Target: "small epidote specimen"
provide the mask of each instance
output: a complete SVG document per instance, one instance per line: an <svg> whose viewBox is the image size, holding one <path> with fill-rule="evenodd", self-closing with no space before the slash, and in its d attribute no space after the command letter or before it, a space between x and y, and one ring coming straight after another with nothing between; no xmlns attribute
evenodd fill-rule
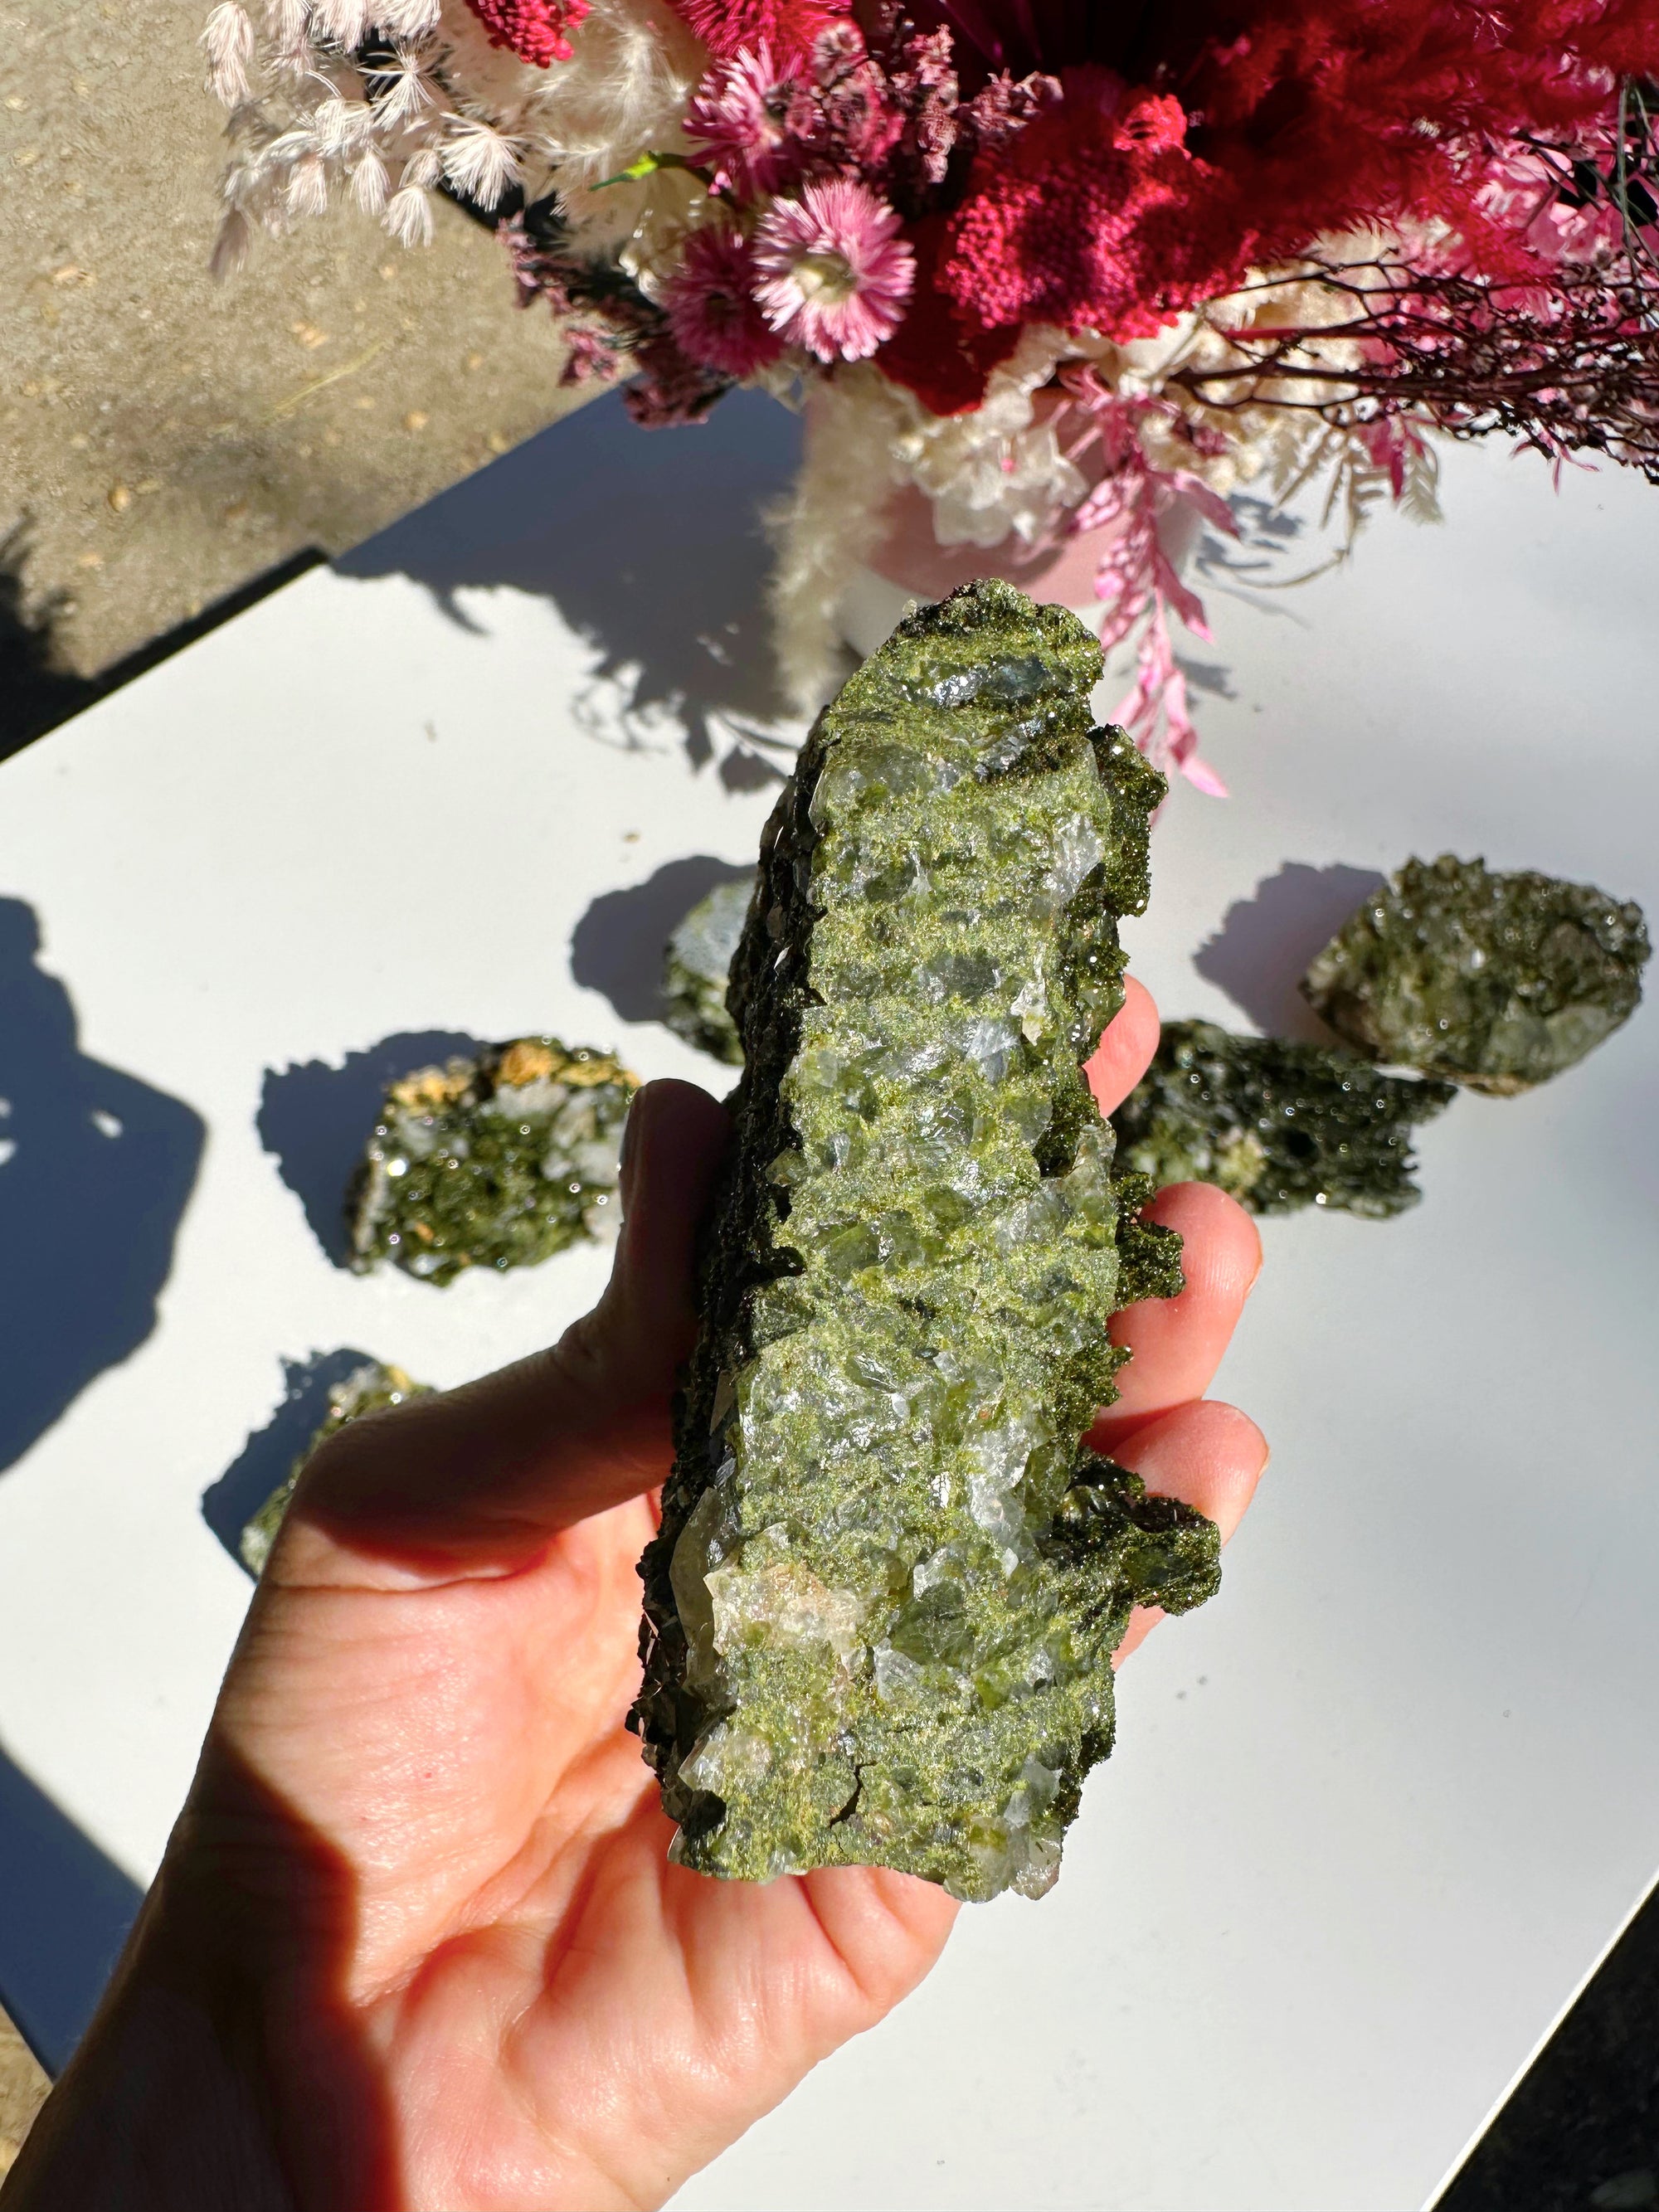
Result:
<svg viewBox="0 0 1659 2212"><path fill-rule="evenodd" d="M1283 1213L1310 1204L1376 1218L1395 1214L1419 1202L1411 1146L1413 1126L1440 1113L1455 1094L1451 1084L1387 1075L1345 1050L1230 1033L1215 1024L1195 1021L1166 1024L1147 1075L1114 1116L1122 1164L1164 1184L1194 1180L1216 1184L1259 1214Z"/></svg>
<svg viewBox="0 0 1659 2212"><path fill-rule="evenodd" d="M1641 971L1650 949L1642 910L1595 889L1531 872L1489 872L1483 862L1443 855L1431 862L1412 858L1376 896L1362 905L1311 965L1301 988L1311 1006L1346 1041L1373 1059L1395 1063L1482 1091L1505 1094L1523 1091L1571 1066L1625 1022L1641 1000Z"/></svg>
<svg viewBox="0 0 1659 2212"><path fill-rule="evenodd" d="M416 1070L391 1086L348 1202L352 1266L364 1273L387 1258L422 1279L442 1286L473 1266L502 1270L538 1262L583 1237L602 1238L615 1231L621 1130L637 1079L611 1054L587 1048L568 1048L552 1036L531 1036L488 1048L477 1060L451 1059L445 1066Z"/></svg>
<svg viewBox="0 0 1659 2212"><path fill-rule="evenodd" d="M1121 733L1092 728L1087 703L1102 656L1075 617L983 581L909 617L818 720L763 838L761 881L733 968L731 1001L746 1052L732 1151L700 1274L701 1334L677 1410L677 1455L657 1537L646 1552L645 1680L632 1720L659 1776L680 1864L753 1881L830 1863L881 1863L929 1878L965 1899L1048 1887L1086 1771L1110 1749L1115 1720L1110 1656L1136 1601L1185 1609L1217 1585L1214 1526L1079 1449L1121 1361L1107 1326L1119 1305L1179 1287L1178 1241L1138 1218L1151 1186L1114 1175L1113 1143L1079 1068L1123 998L1117 919L1146 903L1147 820L1164 786Z"/></svg>
<svg viewBox="0 0 1659 2212"><path fill-rule="evenodd" d="M415 1382L401 1367L369 1360L330 1389L328 1413L284 1480L241 1529L238 1548L244 1565L258 1577L263 1571L303 1468L315 1451L342 1426L362 1415L398 1405L428 1390L430 1386Z"/></svg>
<svg viewBox="0 0 1659 2212"><path fill-rule="evenodd" d="M754 878L721 883L690 910L671 935L665 951L662 990L665 1025L689 1043L731 1065L742 1064L742 1042L726 1003L728 976L749 908Z"/></svg>

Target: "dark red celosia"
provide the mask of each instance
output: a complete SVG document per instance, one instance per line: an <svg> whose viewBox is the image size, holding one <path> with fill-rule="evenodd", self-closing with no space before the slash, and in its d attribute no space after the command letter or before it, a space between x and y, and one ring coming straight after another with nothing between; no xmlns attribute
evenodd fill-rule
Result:
<svg viewBox="0 0 1659 2212"><path fill-rule="evenodd" d="M809 55L819 34L850 13L850 0L671 0L677 14L718 58L729 59L744 51L757 53L763 44L778 56Z"/></svg>
<svg viewBox="0 0 1659 2212"><path fill-rule="evenodd" d="M1231 39L1211 39L1182 76L1181 95L1193 118L1193 149L1226 172L1256 215L1265 253L1292 256L1322 232L1399 219L1437 220L1478 236L1478 250L1504 274L1517 270L1525 252L1498 226L1486 225L1473 203L1479 149L1522 130L1549 134L1579 130L1606 111L1614 78L1659 69L1659 0L1327 0L1316 9L1281 9L1261 0L1230 16Z"/></svg>
<svg viewBox="0 0 1659 2212"><path fill-rule="evenodd" d="M1012 354L1019 339L1018 327L1011 325L988 330L958 316L938 283L939 262L945 244L945 219L934 216L911 227L908 233L916 255L916 280L903 321L875 356L876 363L891 380L911 390L933 413L945 416L969 411L981 404L990 372Z"/></svg>
<svg viewBox="0 0 1659 2212"><path fill-rule="evenodd" d="M969 197L951 221L939 284L963 322L988 329L1036 322L1091 328L1120 341L1150 336L1194 298L1227 289L1248 266L1257 234L1228 175L1191 155L1184 143L1185 118L1178 102L1168 96L1129 94L1109 72L1073 73L1061 105L1036 117L997 162L977 167Z"/></svg>
<svg viewBox="0 0 1659 2212"><path fill-rule="evenodd" d="M523 60L542 69L571 58L569 34L589 14L589 0L467 0L467 6L484 27L491 46L509 50Z"/></svg>
<svg viewBox="0 0 1659 2212"><path fill-rule="evenodd" d="M1169 12L1134 64L1178 91L1187 125L1184 143L1157 123L1139 144L1126 118L1169 114L1176 101L1132 94L1122 78L1098 66L1066 71L1062 106L1036 118L1006 150L975 162L938 276L958 319L982 327L1042 319L1126 338L1146 334L1200 297L1227 289L1251 263L1294 258L1322 234L1376 222L1439 222L1456 233L1490 274L1519 277L1531 259L1526 242L1477 205L1484 148L1521 130L1571 133L1606 111L1616 75L1659 71L1659 0L1325 0L1318 8L1285 9L1272 0ZM1077 11L973 0L981 33L1003 15L1076 37ZM1099 39L1121 33L1098 10Z"/></svg>

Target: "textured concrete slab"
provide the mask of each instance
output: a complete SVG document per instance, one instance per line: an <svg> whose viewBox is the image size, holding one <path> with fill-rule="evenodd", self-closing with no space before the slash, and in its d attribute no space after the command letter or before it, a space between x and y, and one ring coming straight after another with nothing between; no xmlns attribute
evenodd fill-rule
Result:
<svg viewBox="0 0 1659 2212"><path fill-rule="evenodd" d="M50 2086L46 2075L9 2019L0 2012L0 2177L10 2168Z"/></svg>
<svg viewBox="0 0 1659 2212"><path fill-rule="evenodd" d="M578 395L559 388L560 341L545 313L520 313L495 241L456 210L444 208L432 247L407 252L367 220L344 212L300 225L285 241L261 240L243 276L216 287L205 268L216 222L222 114L204 91L194 0L0 0L0 295L8 303L0 410L0 569L9 570L15 623L48 634L54 665L82 677L100 672L307 548L342 551L566 411Z"/></svg>

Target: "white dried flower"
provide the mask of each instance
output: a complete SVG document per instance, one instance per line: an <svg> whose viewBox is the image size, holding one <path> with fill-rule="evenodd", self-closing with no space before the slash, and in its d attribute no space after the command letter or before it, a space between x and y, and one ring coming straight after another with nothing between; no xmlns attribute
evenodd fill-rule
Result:
<svg viewBox="0 0 1659 2212"><path fill-rule="evenodd" d="M428 195L416 187L401 186L387 201L382 220L384 228L406 248L431 244L434 228L432 210Z"/></svg>
<svg viewBox="0 0 1659 2212"><path fill-rule="evenodd" d="M369 0L312 0L312 30L313 37L331 41L350 52L362 44L367 33L370 17Z"/></svg>
<svg viewBox="0 0 1659 2212"><path fill-rule="evenodd" d="M283 197L286 211L295 218L325 213L328 204L328 171L321 154L313 151L293 162L289 170Z"/></svg>
<svg viewBox="0 0 1659 2212"><path fill-rule="evenodd" d="M307 0L266 0L266 38L272 58L281 67L293 70L307 66L312 58L308 29L309 9Z"/></svg>
<svg viewBox="0 0 1659 2212"><path fill-rule="evenodd" d="M348 155L370 141L376 125L374 110L367 101L345 99L336 93L323 100L313 112L312 124L319 142L328 155Z"/></svg>
<svg viewBox="0 0 1659 2212"><path fill-rule="evenodd" d="M434 217L429 191L441 176L441 165L437 155L429 149L422 149L404 164L398 188L387 201L382 220L383 227L405 247L430 245L434 234Z"/></svg>
<svg viewBox="0 0 1659 2212"><path fill-rule="evenodd" d="M442 169L453 186L483 208L495 208L519 178L520 143L481 119L458 116L452 118L441 146Z"/></svg>
<svg viewBox="0 0 1659 2212"><path fill-rule="evenodd" d="M367 72L372 82L378 123L386 131L414 125L435 102L437 95L428 73L429 55L428 51L402 41L395 41L389 57L377 58Z"/></svg>
<svg viewBox="0 0 1659 2212"><path fill-rule="evenodd" d="M350 190L352 200L361 211L374 217L381 214L386 205L390 181L387 165L378 146L370 141L357 159L350 172Z"/></svg>
<svg viewBox="0 0 1659 2212"><path fill-rule="evenodd" d="M317 155L320 150L317 137L307 123L290 128L269 139L253 157L256 161L279 170L285 169L306 156Z"/></svg>
<svg viewBox="0 0 1659 2212"><path fill-rule="evenodd" d="M245 103L250 96L249 67L255 55L256 40L252 22L238 0L220 0L207 19L200 40L207 57L207 89L226 106L233 109Z"/></svg>
<svg viewBox="0 0 1659 2212"><path fill-rule="evenodd" d="M378 0L374 17L381 27L392 37L416 40L435 30L441 19L441 0Z"/></svg>

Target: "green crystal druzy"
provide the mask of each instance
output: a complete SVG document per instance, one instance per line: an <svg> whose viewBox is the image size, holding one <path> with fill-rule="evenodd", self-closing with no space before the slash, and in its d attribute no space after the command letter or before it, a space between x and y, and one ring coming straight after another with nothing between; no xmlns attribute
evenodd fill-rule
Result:
<svg viewBox="0 0 1659 2212"><path fill-rule="evenodd" d="M1122 1162L1160 1185L1194 1179L1217 1184L1259 1214L1283 1213L1310 1204L1376 1218L1390 1217L1419 1202L1411 1146L1413 1127L1441 1112L1455 1094L1450 1084L1389 1076L1345 1050L1230 1033L1214 1024L1192 1021L1165 1025L1156 1057L1141 1083L1113 1117Z"/></svg>
<svg viewBox="0 0 1659 2212"><path fill-rule="evenodd" d="M1079 1069L1123 997L1116 919L1146 902L1147 819L1164 787L1121 733L1092 729L1086 702L1101 665L1097 644L1071 615L986 581L908 617L818 720L763 839L762 880L733 969L731 998L747 1056L733 1107L738 1132L699 1283L702 1328L677 1411L677 1454L659 1535L646 1552L645 1682L633 1717L678 1829L675 1858L702 1872L758 1880L828 1863L880 1863L927 1876L966 1899L1048 1887L1087 1771L1111 1747L1112 1653L1136 1601L1185 1609L1218 1583L1214 1526L1078 1448L1122 1357L1106 1334L1116 1307L1180 1286L1177 1241L1136 1218L1151 1186L1112 1174L1112 1140Z"/></svg>
<svg viewBox="0 0 1659 2212"><path fill-rule="evenodd" d="M502 1269L538 1262L583 1237L602 1237L614 1231L621 1130L637 1079L611 1054L541 1036L489 1048L478 1058L416 1071L391 1086L348 1201L352 1267L364 1273L387 1258L421 1279L442 1286L474 1265Z"/></svg>
<svg viewBox="0 0 1659 2212"><path fill-rule="evenodd" d="M322 1443L347 1423L363 1415L403 1403L408 1398L425 1393L431 1386L414 1382L401 1367L369 1360L330 1389L327 1413L287 1476L241 1529L238 1548L242 1562L256 1577L262 1573L304 1466Z"/></svg>
<svg viewBox="0 0 1659 2212"><path fill-rule="evenodd" d="M1490 872L1483 862L1443 855L1431 863L1412 858L1377 895L1361 907L1311 965L1300 988L1314 1008L1345 1040L1371 1058L1407 1066L1479 1091L1505 1094L1525 1090L1575 1064L1626 1021L1639 1002L1641 970L1650 952L1641 908L1617 902L1599 890L1533 872Z"/></svg>
<svg viewBox="0 0 1659 2212"><path fill-rule="evenodd" d="M726 1003L729 973L747 915L755 882L753 876L719 884L686 915L670 937L665 951L662 992L665 1024L690 1044L731 1065L742 1064L742 1042Z"/></svg>

